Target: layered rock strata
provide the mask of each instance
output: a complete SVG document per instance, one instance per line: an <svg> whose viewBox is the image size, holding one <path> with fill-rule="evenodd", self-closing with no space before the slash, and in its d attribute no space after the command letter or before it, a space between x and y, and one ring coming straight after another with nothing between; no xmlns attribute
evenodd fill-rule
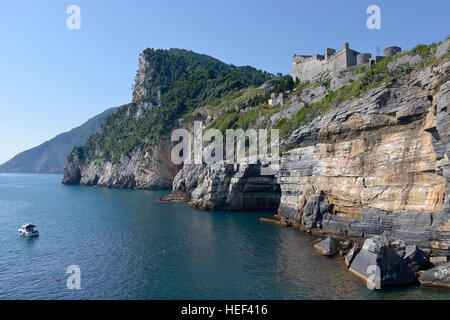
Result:
<svg viewBox="0 0 450 320"><path fill-rule="evenodd" d="M213 210L223 209L226 210L260 210L273 211L277 210L280 199L280 190L277 182L275 176L260 176L260 165L243 163L237 164L228 164L218 163L210 166L191 166L183 168L177 175L174 180L174 192L189 192L191 199L190 203L194 208Z"/></svg>
<svg viewBox="0 0 450 320"><path fill-rule="evenodd" d="M448 168L449 136L450 62L439 67L416 71L396 82L373 89L360 98L351 99L297 131L285 141L288 145L305 145L285 153L281 163L281 169L277 176L281 191L279 213L287 223L305 229L354 237L364 237L383 234L388 237L397 238L445 253L449 250L450 227L448 198L449 174Z"/></svg>
<svg viewBox="0 0 450 320"><path fill-rule="evenodd" d="M356 238L365 238L375 235L404 239L408 244L415 244L423 248L432 248L436 254L448 255L450 251L449 156L449 134L450 62L438 66L415 71L398 80L373 89L361 96L349 99L324 115L295 131L282 142L284 146L298 146L283 154L279 172L272 177L258 176L257 171L247 167L217 165L211 166L185 166L174 179L173 191L189 194L193 207L208 209L260 209L277 210L283 224L317 232L327 233Z"/></svg>
<svg viewBox="0 0 450 320"><path fill-rule="evenodd" d="M139 150L134 151L130 156L122 156L117 165L109 161L92 161L85 165L81 165L79 160L75 159L67 163L64 169L64 173L63 184L77 184L91 186L95 185L104 187L117 188L152 189L166 189L171 187L173 179L177 173L179 169L171 160L170 156L172 146L169 139L162 137L158 144L154 145L149 151L144 153Z"/></svg>

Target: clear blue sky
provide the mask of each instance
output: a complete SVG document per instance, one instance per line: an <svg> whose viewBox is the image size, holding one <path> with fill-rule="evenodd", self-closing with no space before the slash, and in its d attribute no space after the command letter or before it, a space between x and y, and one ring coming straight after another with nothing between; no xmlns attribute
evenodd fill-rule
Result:
<svg viewBox="0 0 450 320"><path fill-rule="evenodd" d="M348 41L351 48L359 51L376 53L376 48L396 45L409 49L419 43L430 43L445 39L450 30L450 1L363 0L327 1L279 0L275 1L253 0L194 0L190 1L86 0L28 0L1 0L0 8L0 164L17 153L41 143L84 122L89 118L112 106L128 103L131 99L131 88L138 65L138 54L147 47L160 48L179 47L210 55L228 63L239 65L249 65L272 72L290 73L292 55L322 53L325 47L341 48L344 41ZM366 7L374 3L381 7L382 30L368 30L366 26ZM81 9L81 30L67 30L66 25L66 7L76 3Z"/></svg>

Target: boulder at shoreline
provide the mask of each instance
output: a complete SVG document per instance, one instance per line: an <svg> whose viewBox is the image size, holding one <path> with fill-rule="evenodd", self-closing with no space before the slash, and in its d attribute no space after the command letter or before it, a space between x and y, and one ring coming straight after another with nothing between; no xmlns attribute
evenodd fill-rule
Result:
<svg viewBox="0 0 450 320"><path fill-rule="evenodd" d="M416 278L414 274L410 269L407 264L390 245L388 241L380 237L375 237L365 240L363 247L351 263L349 270L367 283L368 288L373 289L381 289L387 286L398 285L407 285L416 282Z"/></svg>

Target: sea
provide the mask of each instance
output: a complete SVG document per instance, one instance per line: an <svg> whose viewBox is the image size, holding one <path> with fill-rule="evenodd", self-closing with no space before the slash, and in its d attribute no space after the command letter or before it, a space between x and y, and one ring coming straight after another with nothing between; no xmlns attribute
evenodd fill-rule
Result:
<svg viewBox="0 0 450 320"><path fill-rule="evenodd" d="M79 186L68 186L61 184L62 175L30 174L0 174L0 299L253 299L450 299L450 290L414 286L377 291L369 290L365 283L349 273L341 257L324 257L313 249L312 244L316 237L290 228L284 228L260 222L259 218L274 215L270 212L202 211L193 209L186 203L157 203L158 196L169 194L170 190L156 191L129 190ZM40 233L39 237L25 238L18 235L18 228L27 223L35 224Z"/></svg>

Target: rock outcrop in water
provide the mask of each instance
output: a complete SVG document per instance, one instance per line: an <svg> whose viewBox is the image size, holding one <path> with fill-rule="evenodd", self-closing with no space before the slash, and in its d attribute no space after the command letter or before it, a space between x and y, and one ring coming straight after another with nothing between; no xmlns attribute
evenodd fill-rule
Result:
<svg viewBox="0 0 450 320"><path fill-rule="evenodd" d="M414 272L417 272L426 268L429 267L429 259L425 252L423 251L415 245L408 245L402 240L396 240L392 242L391 241L390 245L396 252L407 264L409 269Z"/></svg>
<svg viewBox="0 0 450 320"><path fill-rule="evenodd" d="M190 203L194 208L213 210L217 209L236 210L260 210L273 211L277 210L280 199L280 191L279 186L274 175L260 176L260 165L243 163L237 164L226 164L218 163L210 166L189 166L192 170L186 167L181 170L174 179L173 191L184 193L188 192L190 196Z"/></svg>
<svg viewBox="0 0 450 320"><path fill-rule="evenodd" d="M352 248L351 249L344 258L345 263L347 267L349 267L358 253L359 253L361 249L361 245L358 243L354 243Z"/></svg>
<svg viewBox="0 0 450 320"><path fill-rule="evenodd" d="M393 249L388 242L378 237L374 237L366 240L362 248L350 264L349 271L355 274L363 280L367 282L369 288L374 289L381 289L387 286L412 284L416 281L416 277L408 265Z"/></svg>
<svg viewBox="0 0 450 320"><path fill-rule="evenodd" d="M419 277L419 280L422 285L429 286L446 288L450 289L450 263L446 263L437 267L427 270Z"/></svg>
<svg viewBox="0 0 450 320"><path fill-rule="evenodd" d="M318 250L322 254L326 256L332 256L338 253L341 248L339 241L333 237L328 237L318 242L314 245L314 248Z"/></svg>

